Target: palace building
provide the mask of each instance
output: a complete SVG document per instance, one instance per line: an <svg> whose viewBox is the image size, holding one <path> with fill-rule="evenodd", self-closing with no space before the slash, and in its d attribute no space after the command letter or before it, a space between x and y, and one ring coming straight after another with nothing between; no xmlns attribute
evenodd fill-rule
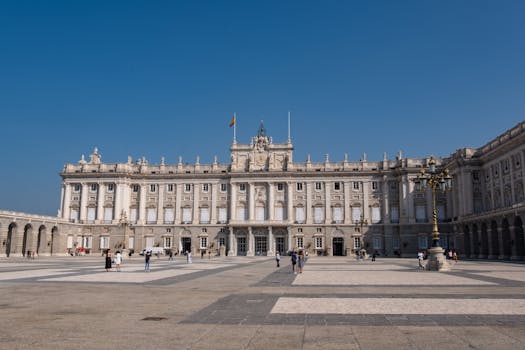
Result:
<svg viewBox="0 0 525 350"><path fill-rule="evenodd" d="M229 163L201 164L198 157L194 164L183 164L181 157L177 164L151 164L145 159L132 160L130 156L126 163L104 163L98 149L94 150L87 161L82 157L78 163L65 165L62 174L61 204L58 217L48 217L0 210L0 256L19 256L34 252L40 255L99 254L107 248L139 251L145 248L160 247L179 252L190 251L194 254L266 256L302 249L316 255L349 255L361 251L387 256L415 257L418 250L430 248L433 210L431 191L418 186L414 180L429 164L429 159L404 158L400 152L395 159L369 161L364 154L360 161L331 161L327 154L323 162L312 162L309 157L303 162L295 162L290 138L284 143L275 143L262 125L249 144L231 143ZM479 148L462 148L451 155L436 160L438 169L448 168L454 184L449 192L436 192L436 213L439 226L441 247L458 250L461 257L522 260L525 256L524 230L525 206L524 191L525 121Z"/></svg>

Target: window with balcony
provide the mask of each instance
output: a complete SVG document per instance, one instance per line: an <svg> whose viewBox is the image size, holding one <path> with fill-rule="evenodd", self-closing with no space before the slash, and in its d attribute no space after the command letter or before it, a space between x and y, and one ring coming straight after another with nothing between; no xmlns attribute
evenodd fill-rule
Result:
<svg viewBox="0 0 525 350"><path fill-rule="evenodd" d="M174 223L174 208L169 207L164 209L164 221L166 224L170 224Z"/></svg>

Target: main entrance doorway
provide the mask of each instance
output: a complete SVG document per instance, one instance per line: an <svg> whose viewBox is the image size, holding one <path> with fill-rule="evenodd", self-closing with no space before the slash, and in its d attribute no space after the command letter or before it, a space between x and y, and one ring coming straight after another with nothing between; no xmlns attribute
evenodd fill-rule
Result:
<svg viewBox="0 0 525 350"><path fill-rule="evenodd" d="M240 256L246 256L247 253L246 248L246 237L237 237L237 255Z"/></svg>
<svg viewBox="0 0 525 350"><path fill-rule="evenodd" d="M281 255L285 253L286 252L285 237L277 237L275 238L276 244L276 252L279 252Z"/></svg>
<svg viewBox="0 0 525 350"><path fill-rule="evenodd" d="M255 239L255 255L260 256L266 256L267 254L267 237L263 236L256 236Z"/></svg>
<svg viewBox="0 0 525 350"><path fill-rule="evenodd" d="M182 251L183 255L185 252L191 252L191 237L182 237L181 240L182 247Z"/></svg>
<svg viewBox="0 0 525 350"><path fill-rule="evenodd" d="M344 240L342 237L334 237L333 240L333 256L343 256L343 252Z"/></svg>

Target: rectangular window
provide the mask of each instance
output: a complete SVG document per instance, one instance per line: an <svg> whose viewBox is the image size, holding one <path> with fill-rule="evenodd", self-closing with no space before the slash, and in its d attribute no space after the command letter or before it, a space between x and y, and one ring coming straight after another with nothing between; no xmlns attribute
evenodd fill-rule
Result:
<svg viewBox="0 0 525 350"><path fill-rule="evenodd" d="M258 206L257 208L256 206L256 220L259 221L264 221L265 219L265 208L263 207Z"/></svg>
<svg viewBox="0 0 525 350"><path fill-rule="evenodd" d="M96 184L91 184L90 188L91 190L91 192L96 192L98 188L98 185Z"/></svg>
<svg viewBox="0 0 525 350"><path fill-rule="evenodd" d="M80 184L75 184L73 187L73 192L80 192L80 186L81 188Z"/></svg>
<svg viewBox="0 0 525 350"><path fill-rule="evenodd" d="M283 221L284 219L284 208L281 206L277 206L274 208L275 212L275 220L279 221Z"/></svg>
<svg viewBox="0 0 525 350"><path fill-rule="evenodd" d="M226 246L226 238L224 237L219 237L219 247L224 246Z"/></svg>
<svg viewBox="0 0 525 350"><path fill-rule="evenodd" d="M303 237L297 237L296 241L297 245L297 248L301 249L304 248L303 245L303 241L304 243Z"/></svg>
<svg viewBox="0 0 525 350"><path fill-rule="evenodd" d="M87 220L89 223L93 223L95 221L96 215L96 208L92 207L88 207L87 214Z"/></svg>
<svg viewBox="0 0 525 350"><path fill-rule="evenodd" d="M147 211L147 224L155 224L157 220L157 213L156 208L148 208Z"/></svg>
<svg viewBox="0 0 525 350"><path fill-rule="evenodd" d="M372 207L371 215L372 215L371 219L372 223L380 223L381 221L381 216L380 207Z"/></svg>
<svg viewBox="0 0 525 350"><path fill-rule="evenodd" d="M361 208L359 207L352 207L352 221L357 222L358 222L362 219L361 216Z"/></svg>
<svg viewBox="0 0 525 350"><path fill-rule="evenodd" d="M73 236L68 236L67 239L67 244L66 248L68 249L72 249L73 247Z"/></svg>
<svg viewBox="0 0 525 350"><path fill-rule="evenodd" d="M92 237L90 236L86 236L85 238L84 236L83 247L86 248L91 249L92 247Z"/></svg>
<svg viewBox="0 0 525 350"><path fill-rule="evenodd" d="M316 182L315 185L315 190L321 190L322 188L322 183L320 182Z"/></svg>
<svg viewBox="0 0 525 350"><path fill-rule="evenodd" d="M171 248L171 237L164 237L164 248L168 249Z"/></svg>
<svg viewBox="0 0 525 350"><path fill-rule="evenodd" d="M441 222L445 221L445 207L443 204L438 204L436 207L437 215L437 219L440 223Z"/></svg>
<svg viewBox="0 0 525 350"><path fill-rule="evenodd" d="M132 185L132 191L135 193L139 192L139 185Z"/></svg>
<svg viewBox="0 0 525 350"><path fill-rule="evenodd" d="M174 185L172 184L168 184L167 187L167 192L171 192L169 193L173 192L174 188Z"/></svg>
<svg viewBox="0 0 525 350"><path fill-rule="evenodd" d="M182 209L182 222L186 224L191 223L192 221L192 213L191 208L187 207L183 208Z"/></svg>
<svg viewBox="0 0 525 350"><path fill-rule="evenodd" d="M444 248L449 248L448 239L448 237L443 235L440 235L440 246Z"/></svg>
<svg viewBox="0 0 525 350"><path fill-rule="evenodd" d="M219 219L219 223L226 223L227 221L227 208L223 207L221 207L220 206L218 215Z"/></svg>
<svg viewBox="0 0 525 350"><path fill-rule="evenodd" d="M304 223L305 221L305 214L304 207L296 207L295 210L295 214L296 222L299 223Z"/></svg>
<svg viewBox="0 0 525 350"><path fill-rule="evenodd" d="M314 222L317 223L322 223L324 219L324 215L323 208L321 207L314 207Z"/></svg>
<svg viewBox="0 0 525 350"><path fill-rule="evenodd" d="M374 181L372 183L372 188L373 190L377 190L379 188L378 186L378 182Z"/></svg>
<svg viewBox="0 0 525 350"><path fill-rule="evenodd" d="M420 223L422 222L426 222L426 207L423 205L417 205L416 208L416 222Z"/></svg>
<svg viewBox="0 0 525 350"><path fill-rule="evenodd" d="M152 193L156 192L156 186L155 184L151 184L150 187L150 192Z"/></svg>
<svg viewBox="0 0 525 350"><path fill-rule="evenodd" d="M113 208L111 207L106 207L104 210L104 221L107 223L111 223L111 222L113 219Z"/></svg>
<svg viewBox="0 0 525 350"><path fill-rule="evenodd" d="M284 187L284 184L282 183L278 183L277 186L277 190L279 191L283 191Z"/></svg>
<svg viewBox="0 0 525 350"><path fill-rule="evenodd" d="M130 211L130 219L131 223L135 223L137 222L138 214L138 209L136 208L131 208Z"/></svg>
<svg viewBox="0 0 525 350"><path fill-rule="evenodd" d="M333 207L333 219L335 223L342 223L343 221L343 208L341 207Z"/></svg>
<svg viewBox="0 0 525 350"><path fill-rule="evenodd" d="M220 185L220 191L222 192L226 192L227 190L227 184L223 183Z"/></svg>
<svg viewBox="0 0 525 350"><path fill-rule="evenodd" d="M70 214L70 220L73 221L73 222L78 220L79 218L79 213L78 209L71 209Z"/></svg>
<svg viewBox="0 0 525 350"><path fill-rule="evenodd" d="M200 240L200 248L202 249L206 249L207 247L207 237L201 237Z"/></svg>
<svg viewBox="0 0 525 350"><path fill-rule="evenodd" d="M398 250L400 247L400 238L398 237L392 237L392 247L394 250Z"/></svg>
<svg viewBox="0 0 525 350"><path fill-rule="evenodd" d="M109 237L105 236L101 236L100 239L100 249L108 249L109 247Z"/></svg>
<svg viewBox="0 0 525 350"><path fill-rule="evenodd" d="M165 208L164 217L164 221L166 224L170 224L174 223L174 208Z"/></svg>
<svg viewBox="0 0 525 350"><path fill-rule="evenodd" d="M340 182L335 182L334 185L334 189L335 191L339 191L341 188Z"/></svg>
<svg viewBox="0 0 525 350"><path fill-rule="evenodd" d="M390 217L391 223L399 223L399 211L398 207L391 207L391 219Z"/></svg>
<svg viewBox="0 0 525 350"><path fill-rule="evenodd" d="M244 207L238 207L237 210L237 220L242 221L244 221L246 218L246 211Z"/></svg>
<svg viewBox="0 0 525 350"><path fill-rule="evenodd" d="M204 224L208 224L210 221L209 208L207 207L204 207L200 208L200 223Z"/></svg>
<svg viewBox="0 0 525 350"><path fill-rule="evenodd" d="M109 192L113 192L114 190L114 184L111 183L107 185L107 191Z"/></svg>
<svg viewBox="0 0 525 350"><path fill-rule="evenodd" d="M316 237L315 242L315 248L318 249L322 249L323 247L323 241L322 237Z"/></svg>
<svg viewBox="0 0 525 350"><path fill-rule="evenodd" d="M428 247L428 237L424 236L420 236L418 241L419 245L419 249L427 249Z"/></svg>
<svg viewBox="0 0 525 350"><path fill-rule="evenodd" d="M239 191L243 192L246 191L246 184L239 184Z"/></svg>
<svg viewBox="0 0 525 350"><path fill-rule="evenodd" d="M354 237L354 249L358 250L359 249L361 248L361 241L359 237Z"/></svg>
<svg viewBox="0 0 525 350"><path fill-rule="evenodd" d="M209 184L202 184L202 191L204 192L208 192L209 190Z"/></svg>
<svg viewBox="0 0 525 350"><path fill-rule="evenodd" d="M303 189L303 183L297 183L296 186L297 191L302 191Z"/></svg>
<svg viewBox="0 0 525 350"><path fill-rule="evenodd" d="M373 249L377 250L381 249L381 238L379 237L374 237L373 240Z"/></svg>
<svg viewBox="0 0 525 350"><path fill-rule="evenodd" d="M360 186L360 183L358 182L353 182L353 189L355 190L359 190Z"/></svg>
<svg viewBox="0 0 525 350"><path fill-rule="evenodd" d="M128 240L128 248L130 249L134 249L134 237L129 237Z"/></svg>
<svg viewBox="0 0 525 350"><path fill-rule="evenodd" d="M185 184L185 192L190 192L191 190L191 184Z"/></svg>

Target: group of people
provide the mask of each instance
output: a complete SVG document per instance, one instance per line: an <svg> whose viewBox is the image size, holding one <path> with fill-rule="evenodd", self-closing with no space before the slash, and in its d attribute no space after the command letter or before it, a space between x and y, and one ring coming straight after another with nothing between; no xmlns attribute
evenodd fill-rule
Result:
<svg viewBox="0 0 525 350"><path fill-rule="evenodd" d="M106 249L105 260L105 266L106 272L112 271L112 265L114 262L116 269L116 271L119 272L121 271L122 255L120 251L117 251L114 257L113 256L110 249Z"/></svg>
<svg viewBox="0 0 525 350"><path fill-rule="evenodd" d="M293 251L291 254L291 258L292 272L297 275L297 269L301 274L303 271L304 265L306 261L308 256L308 252L304 253L301 249L299 252ZM275 256L276 263L276 267L279 268L280 267L280 263L281 257L279 252L277 252Z"/></svg>

